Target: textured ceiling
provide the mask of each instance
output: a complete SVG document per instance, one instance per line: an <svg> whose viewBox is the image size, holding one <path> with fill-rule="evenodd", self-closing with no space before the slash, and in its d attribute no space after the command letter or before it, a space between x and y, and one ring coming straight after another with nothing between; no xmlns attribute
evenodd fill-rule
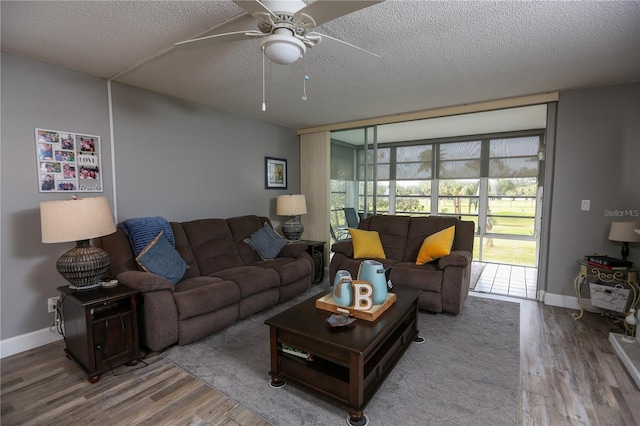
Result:
<svg viewBox="0 0 640 426"><path fill-rule="evenodd" d="M306 52L305 58L289 67L266 63L266 111L262 113L262 58L258 40L237 41L195 50L175 50L173 44L199 35L216 33L215 27L236 16L236 22L224 25L224 32L256 28L240 7L229 1L86 1L1 1L1 39L3 51L237 113L294 128L301 128L510 97L640 80L640 1L533 1L385 1L321 25L315 30L381 55L378 65L368 68L352 63L348 57L331 55L321 44ZM308 74L307 101L302 100L304 74Z"/></svg>

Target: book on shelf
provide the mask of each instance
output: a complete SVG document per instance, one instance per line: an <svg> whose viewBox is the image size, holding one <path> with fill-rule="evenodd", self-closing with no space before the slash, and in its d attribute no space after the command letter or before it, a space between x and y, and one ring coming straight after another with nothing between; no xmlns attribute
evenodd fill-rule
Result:
<svg viewBox="0 0 640 426"><path fill-rule="evenodd" d="M595 264L595 266L612 267L616 267L625 269L631 267L633 264L633 262L628 261L611 257L605 255L601 256L595 255L587 255L583 258L588 262Z"/></svg>
<svg viewBox="0 0 640 426"><path fill-rule="evenodd" d="M311 361L312 359L312 355L299 349L292 346L286 345L282 345L282 351L285 353Z"/></svg>
<svg viewBox="0 0 640 426"><path fill-rule="evenodd" d="M595 263L596 262L587 261L588 264L595 267L602 269L604 269L614 271L625 271L629 268L625 266L611 266Z"/></svg>

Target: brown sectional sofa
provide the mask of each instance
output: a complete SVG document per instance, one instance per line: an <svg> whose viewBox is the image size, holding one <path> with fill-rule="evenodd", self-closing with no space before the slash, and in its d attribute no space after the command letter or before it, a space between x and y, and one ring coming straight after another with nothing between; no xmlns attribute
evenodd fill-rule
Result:
<svg viewBox="0 0 640 426"><path fill-rule="evenodd" d="M275 260L263 260L244 240L262 227L265 222L271 225L269 218L251 215L226 219L203 219L180 223L170 222L175 242L175 247L189 267L177 285L162 277L138 268L128 237L121 228L113 234L101 238L98 243L111 257L110 276L139 291L139 314L141 343L152 350L158 351L176 343L183 345L192 342L224 328L245 317L291 298L311 287L313 263L304 243L293 243L286 245Z"/></svg>
<svg viewBox="0 0 640 426"><path fill-rule="evenodd" d="M413 287L423 290L419 300L419 308L431 312L457 314L461 312L469 290L474 238L474 222L460 220L453 217L438 216L420 217L375 215L361 220L358 229L378 232L387 259L377 259L387 268L391 267L389 277L393 284ZM418 253L425 238L452 225L455 225L455 236L450 254L423 265L415 265ZM353 259L353 245L351 240L344 240L334 243L331 249L334 254L330 263L330 283L334 280L337 271L343 269L349 271L353 277L357 276L360 263L366 259Z"/></svg>

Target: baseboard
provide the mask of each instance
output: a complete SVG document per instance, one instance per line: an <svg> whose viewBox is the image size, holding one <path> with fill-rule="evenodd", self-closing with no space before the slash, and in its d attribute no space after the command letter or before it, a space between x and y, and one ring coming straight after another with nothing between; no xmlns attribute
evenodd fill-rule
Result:
<svg viewBox="0 0 640 426"><path fill-rule="evenodd" d="M62 336L52 329L47 328L17 336L0 341L0 358L4 358L25 351L50 343L63 339Z"/></svg>

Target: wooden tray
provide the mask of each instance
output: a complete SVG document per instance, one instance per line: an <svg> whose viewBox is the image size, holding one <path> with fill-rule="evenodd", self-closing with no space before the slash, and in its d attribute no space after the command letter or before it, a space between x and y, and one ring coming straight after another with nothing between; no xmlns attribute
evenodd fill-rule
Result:
<svg viewBox="0 0 640 426"><path fill-rule="evenodd" d="M379 305L375 305L369 310L359 310L351 308L348 308L337 305L331 292L323 297L316 300L316 308L336 313L348 314L356 318L371 321L375 320L392 305L396 302L396 293L389 293L385 302Z"/></svg>

